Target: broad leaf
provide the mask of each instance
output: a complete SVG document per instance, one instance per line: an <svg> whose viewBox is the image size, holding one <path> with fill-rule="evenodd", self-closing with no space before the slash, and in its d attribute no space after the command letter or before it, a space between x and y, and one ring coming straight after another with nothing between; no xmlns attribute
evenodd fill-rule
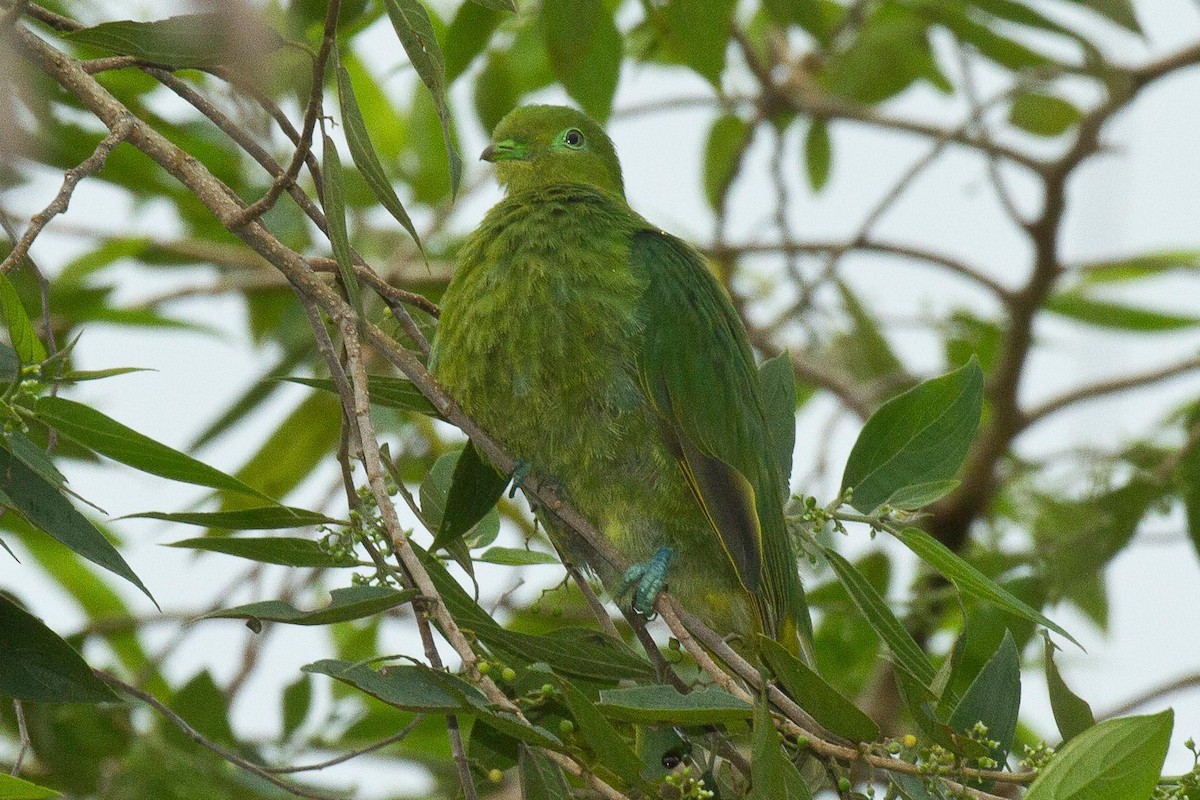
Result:
<svg viewBox="0 0 1200 800"><path fill-rule="evenodd" d="M624 42L614 23L613 14L602 0L547 0L542 5L539 17L543 30L543 39L554 73L567 91L590 116L604 122L611 112L613 95L618 82L624 49Z"/></svg>
<svg viewBox="0 0 1200 800"><path fill-rule="evenodd" d="M46 798L55 798L61 796L59 792L24 780L10 775L0 773L0 800L42 800Z"/></svg>
<svg viewBox="0 0 1200 800"><path fill-rule="evenodd" d="M91 669L74 649L37 618L20 607L4 594L0 592L0 654L0 695L24 701L44 703L83 703L116 702L117 696L92 673Z"/></svg>
<svg viewBox="0 0 1200 800"><path fill-rule="evenodd" d="M411 589L400 591L380 586L356 586L332 590L329 604L322 608L304 612L284 601L261 601L205 614L205 618L227 618L274 622L298 625L324 625L372 616L411 600L419 594L419 590Z"/></svg>
<svg viewBox="0 0 1200 800"><path fill-rule="evenodd" d="M253 37L254 46L273 49L283 45L284 41L265 25L259 24L249 15L237 15L238 27L253 23L253 30L232 30L229 15L223 11L176 16L148 22L125 20L109 22L61 34L68 40L97 47L118 54L131 55L150 62L177 67L209 67L246 60L243 37Z"/></svg>
<svg viewBox="0 0 1200 800"><path fill-rule="evenodd" d="M482 562L510 566L547 565L555 565L561 562L556 555L540 551L518 548L512 548L496 546L489 549L473 559Z"/></svg>
<svg viewBox="0 0 1200 800"><path fill-rule="evenodd" d="M268 500L272 499L238 479L133 430L93 408L64 398L48 396L38 399L34 408L38 418L64 436L102 455L144 472L177 481L257 496Z"/></svg>
<svg viewBox="0 0 1200 800"><path fill-rule="evenodd" d="M408 711L438 714L458 713L469 710L465 695L476 695L482 700L479 690L462 680L446 674L447 682L435 680L429 669L413 665L388 666L375 670L363 665L339 660L322 660L303 667L303 672L327 675L352 686L391 705Z"/></svg>
<svg viewBox="0 0 1200 800"><path fill-rule="evenodd" d="M864 426L849 456L842 480L842 491L853 490L851 505L865 513L870 513L904 490L953 478L961 466L979 423L983 398L983 372L973 358L967 365L943 376L926 381L887 402L874 413Z"/></svg>
<svg viewBox="0 0 1200 800"><path fill-rule="evenodd" d="M58 489L12 456L8 450L0 448L0 497L32 525L48 534L81 556L131 582L152 600L150 592L104 535L66 499Z"/></svg>
<svg viewBox="0 0 1200 800"><path fill-rule="evenodd" d="M933 537L918 528L906 528L896 534L897 538L922 559L958 587L961 591L994 604L1012 613L1042 625L1058 633L1077 645L1081 646L1069 633L1040 612L1025 603L1000 586Z"/></svg>
<svg viewBox="0 0 1200 800"><path fill-rule="evenodd" d="M18 293L7 274L0 273L0 313L3 317L13 350L23 364L39 363L46 359L46 352L33 327Z"/></svg>
<svg viewBox="0 0 1200 800"><path fill-rule="evenodd" d="M1173 724L1173 712L1169 709L1158 714L1107 720L1079 734L1070 741L1040 773L1023 800L1149 800L1158 781L1170 741Z"/></svg>
<svg viewBox="0 0 1200 800"><path fill-rule="evenodd" d="M508 477L499 473L486 458L480 455L474 444L468 442L457 459L443 510L431 549L443 548L460 539L494 509L509 481Z"/></svg>
<svg viewBox="0 0 1200 800"><path fill-rule="evenodd" d="M763 362L758 371L764 411L776 461L786 489L791 475L795 443L797 402L795 376L790 357L786 352Z"/></svg>
<svg viewBox="0 0 1200 800"><path fill-rule="evenodd" d="M1069 102L1056 96L1034 91L1020 92L1014 97L1010 111L1010 123L1024 130L1042 136L1053 137L1061 135L1078 123L1082 115L1079 109Z"/></svg>
<svg viewBox="0 0 1200 800"><path fill-rule="evenodd" d="M320 542L309 539L284 537L233 538L227 537L203 537L172 542L165 546L221 553L258 562L297 567L332 568L357 566L357 561L352 557L338 557L325 551Z"/></svg>
<svg viewBox="0 0 1200 800"><path fill-rule="evenodd" d="M758 702L754 710L751 761L751 775L752 787L748 800L811 800L811 794L804 779L784 753L781 738L776 728L768 705L764 702Z"/></svg>
<svg viewBox="0 0 1200 800"><path fill-rule="evenodd" d="M663 724L696 725L730 723L748 720L753 714L753 707L734 696L720 689L709 687L681 695L673 686L654 684L621 689L601 690L598 706L608 717L641 724Z"/></svg>
<svg viewBox="0 0 1200 800"><path fill-rule="evenodd" d="M823 548L824 553L852 601L890 650L897 665L928 690L932 686L936 677L936 672L925 653L895 616L886 602L864 576L842 556L830 548Z"/></svg>
<svg viewBox="0 0 1200 800"><path fill-rule="evenodd" d="M842 696L819 675L786 650L781 644L760 634L757 638L764 659L787 694L818 722L832 732L852 741L869 742L876 740L880 734L879 726L849 700Z"/></svg>
<svg viewBox="0 0 1200 800"><path fill-rule="evenodd" d="M734 114L725 114L717 118L710 130L705 147L704 166L704 185L705 195L711 207L718 209L732 181L736 175L743 155L753 136L753 129L750 124Z"/></svg>
<svg viewBox="0 0 1200 800"><path fill-rule="evenodd" d="M811 189L815 192L820 192L828 181L831 169L832 150L831 140L828 129L828 124L824 119L814 118L805 133L804 151L806 172Z"/></svg>
<svg viewBox="0 0 1200 800"><path fill-rule="evenodd" d="M731 33L733 16L737 3L733 0L670 0L663 9L663 17L672 40L673 48L682 61L719 89Z"/></svg>
<svg viewBox="0 0 1200 800"><path fill-rule="evenodd" d="M1055 721L1064 744L1096 724L1094 716L1089 704L1077 695L1067 686L1060 673L1054 659L1054 652L1057 648L1047 636L1044 643L1044 666L1051 706Z"/></svg>
<svg viewBox="0 0 1200 800"><path fill-rule="evenodd" d="M990 755L1000 764L1004 764L1012 747L1017 725L1021 694L1020 671L1020 656L1011 634L1007 632L999 648L986 664L964 694L951 715L949 725L961 733L967 734L976 723L983 723L987 729L986 738L999 742Z"/></svg>
<svg viewBox="0 0 1200 800"><path fill-rule="evenodd" d="M616 774L629 786L639 786L642 782L641 776L642 762L628 742L589 698L568 679L558 678L558 688L562 693L563 699L575 720L578 735L595 754L599 763Z"/></svg>

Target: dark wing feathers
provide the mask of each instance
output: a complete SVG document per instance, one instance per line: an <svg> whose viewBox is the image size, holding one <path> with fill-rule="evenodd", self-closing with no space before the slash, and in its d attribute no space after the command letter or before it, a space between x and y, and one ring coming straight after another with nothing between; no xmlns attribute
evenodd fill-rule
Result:
<svg viewBox="0 0 1200 800"><path fill-rule="evenodd" d="M764 411L756 366L743 327L727 295L692 248L660 231L644 230L633 235L630 264L647 285L642 303L645 337L640 366L644 391L678 441L681 466L744 585L755 597L765 629L774 634L795 614L800 593L793 552L783 520L781 487L786 479L779 472Z"/></svg>

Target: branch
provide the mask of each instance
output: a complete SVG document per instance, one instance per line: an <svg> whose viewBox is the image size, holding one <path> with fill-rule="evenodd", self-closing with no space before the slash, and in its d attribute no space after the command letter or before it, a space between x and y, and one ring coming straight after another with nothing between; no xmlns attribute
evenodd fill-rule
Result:
<svg viewBox="0 0 1200 800"><path fill-rule="evenodd" d="M318 800L337 800L333 796L324 794L292 784L277 777L271 769L247 759L209 738L194 728L183 718L152 695L102 670L92 670L97 678L112 687L128 695L138 698L149 705L186 735L189 739L213 752L229 763L255 775L296 796Z"/></svg>
<svg viewBox="0 0 1200 800"><path fill-rule="evenodd" d="M1193 689L1200 687L1200 673L1194 673L1147 690L1106 712L1096 716L1097 722L1116 717L1124 716L1141 707L1160 700L1172 694Z"/></svg>
<svg viewBox="0 0 1200 800"><path fill-rule="evenodd" d="M264 768L268 772L275 774L289 774L306 771L317 771L349 761L353 759L376 751L403 740L415 730L426 718L427 714L418 714L413 720L397 733L359 749L348 752L322 762L306 765L290 767Z"/></svg>
<svg viewBox="0 0 1200 800"><path fill-rule="evenodd" d="M1195 371L1200 370L1200 356L1196 356L1177 363L1152 370L1083 386L1054 397L1024 412L1021 424L1022 428L1029 427L1046 417L1081 402L1149 385Z"/></svg>
<svg viewBox="0 0 1200 800"><path fill-rule="evenodd" d="M110 133L99 142L91 156L64 174L63 184L56 196L47 207L32 218L24 234L0 265L0 272L7 274L24 259L36 238L53 217L66 212L75 189L81 180L101 169L110 153L127 138L131 130L131 114L117 120L110 127Z"/></svg>

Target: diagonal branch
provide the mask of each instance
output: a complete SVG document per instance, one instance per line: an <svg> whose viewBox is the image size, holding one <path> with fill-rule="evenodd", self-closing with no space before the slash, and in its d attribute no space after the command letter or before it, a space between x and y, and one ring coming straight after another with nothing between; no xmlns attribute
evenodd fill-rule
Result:
<svg viewBox="0 0 1200 800"><path fill-rule="evenodd" d="M1029 427L1046 417L1082 402L1149 385L1200 370L1200 356L1196 356L1180 362L1144 372L1082 386L1050 399L1024 412L1022 420L1022 428Z"/></svg>

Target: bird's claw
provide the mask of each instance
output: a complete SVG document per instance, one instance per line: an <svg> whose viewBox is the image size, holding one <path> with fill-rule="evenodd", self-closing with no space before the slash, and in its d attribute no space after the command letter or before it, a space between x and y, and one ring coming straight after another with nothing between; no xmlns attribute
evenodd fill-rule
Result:
<svg viewBox="0 0 1200 800"><path fill-rule="evenodd" d="M631 587L635 585L632 607L634 611L643 616L650 617L653 613L654 602L665 586L668 569L677 554L672 548L664 547L658 550L649 560L632 565L624 574L621 585L617 593L618 597L623 596Z"/></svg>
<svg viewBox="0 0 1200 800"><path fill-rule="evenodd" d="M532 468L532 463L523 459L517 459L514 463L514 468L511 477L511 487L508 496L510 499L514 498L516 493L521 487L524 480L531 474Z"/></svg>

